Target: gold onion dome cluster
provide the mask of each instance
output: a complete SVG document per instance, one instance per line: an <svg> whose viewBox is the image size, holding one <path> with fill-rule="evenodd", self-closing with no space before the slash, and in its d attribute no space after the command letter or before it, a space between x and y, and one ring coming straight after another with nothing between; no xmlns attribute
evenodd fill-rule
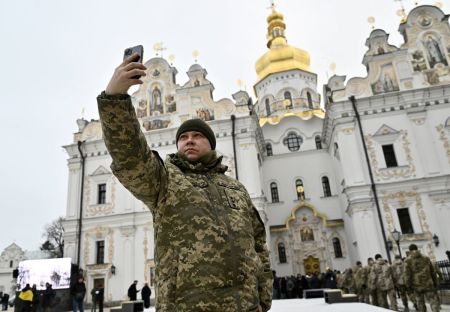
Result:
<svg viewBox="0 0 450 312"><path fill-rule="evenodd" d="M255 67L258 77L258 82L271 74L294 69L298 69L306 71L310 71L310 57L307 51L288 45L284 32L286 28L283 15L272 8L272 13L267 17L268 27L267 40L268 38L267 47L270 49L264 55L259 58L255 65Z"/></svg>

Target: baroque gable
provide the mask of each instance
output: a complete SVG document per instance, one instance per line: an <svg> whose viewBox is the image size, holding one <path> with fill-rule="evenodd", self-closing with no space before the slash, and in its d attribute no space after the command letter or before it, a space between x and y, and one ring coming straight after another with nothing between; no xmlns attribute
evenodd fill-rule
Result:
<svg viewBox="0 0 450 312"><path fill-rule="evenodd" d="M326 87L330 94L326 96L329 103L347 100L349 96L366 97L388 93L450 83L450 29L447 16L437 7L425 5L412 10L405 21L400 24L399 30L404 39L404 43L398 48L388 42L388 34L382 29L373 30L366 42L368 49L363 58L363 63L367 69L367 77L352 77L344 86L338 83L339 79L334 76L330 78Z"/></svg>

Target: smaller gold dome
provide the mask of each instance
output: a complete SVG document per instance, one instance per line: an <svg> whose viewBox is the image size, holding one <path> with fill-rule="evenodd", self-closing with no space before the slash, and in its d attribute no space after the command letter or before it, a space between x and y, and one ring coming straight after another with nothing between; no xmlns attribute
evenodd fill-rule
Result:
<svg viewBox="0 0 450 312"><path fill-rule="evenodd" d="M270 49L264 55L259 58L255 65L255 67L258 77L258 82L271 74L294 69L298 69L306 71L310 71L310 57L308 52L288 45L284 32L286 28L283 15L272 8L272 12L267 19L268 27L267 40L268 38L267 47Z"/></svg>

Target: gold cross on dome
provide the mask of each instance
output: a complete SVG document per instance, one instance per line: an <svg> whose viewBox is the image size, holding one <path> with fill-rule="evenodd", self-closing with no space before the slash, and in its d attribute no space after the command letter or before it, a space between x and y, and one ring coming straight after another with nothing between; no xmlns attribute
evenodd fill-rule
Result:
<svg viewBox="0 0 450 312"><path fill-rule="evenodd" d="M266 8L269 9L275 10L276 6L274 2L274 0L270 0L270 6Z"/></svg>
<svg viewBox="0 0 450 312"><path fill-rule="evenodd" d="M158 42L153 45L153 49L155 52L157 57L160 53L162 57L162 52L167 49L167 48L163 46L163 42Z"/></svg>

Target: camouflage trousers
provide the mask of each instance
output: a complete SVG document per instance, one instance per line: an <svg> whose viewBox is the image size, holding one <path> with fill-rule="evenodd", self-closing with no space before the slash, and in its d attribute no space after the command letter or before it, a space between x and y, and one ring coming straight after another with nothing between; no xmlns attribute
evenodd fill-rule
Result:
<svg viewBox="0 0 450 312"><path fill-rule="evenodd" d="M389 305L390 309L396 311L398 310L397 299L397 293L395 289L391 289L387 291L387 295L389 300Z"/></svg>
<svg viewBox="0 0 450 312"><path fill-rule="evenodd" d="M377 298L378 302L377 306L382 307L386 309L389 309L389 307L387 299L387 295L388 291L386 290L377 289L376 291L377 293Z"/></svg>
<svg viewBox="0 0 450 312"><path fill-rule="evenodd" d="M370 299L369 294L367 290L367 289L361 287L356 289L356 292L358 299L359 302L366 303L370 304Z"/></svg>
<svg viewBox="0 0 450 312"><path fill-rule="evenodd" d="M398 285L397 288L399 294L403 305L406 308L404 309L408 309L408 300L406 287L403 285ZM411 301L413 301L412 299Z"/></svg>
<svg viewBox="0 0 450 312"><path fill-rule="evenodd" d="M378 298L377 289L372 289L374 290L368 290L370 296L371 302L370 302L372 305L379 306L379 302Z"/></svg>
<svg viewBox="0 0 450 312"><path fill-rule="evenodd" d="M426 312L425 298L430 304L432 312L439 312L440 310L440 299L437 292L433 290L431 291L422 292L416 291L414 293L415 297L417 301L417 307L419 312Z"/></svg>

